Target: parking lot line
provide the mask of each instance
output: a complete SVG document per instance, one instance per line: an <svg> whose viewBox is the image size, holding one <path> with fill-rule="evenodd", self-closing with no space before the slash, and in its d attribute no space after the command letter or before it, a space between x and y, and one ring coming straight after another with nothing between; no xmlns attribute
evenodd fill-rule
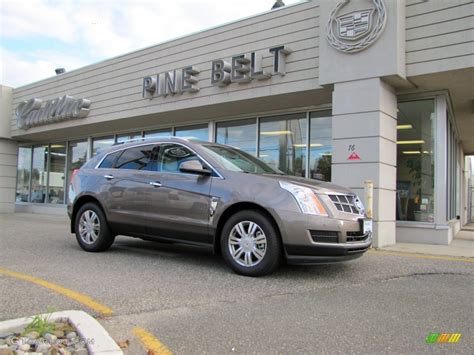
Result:
<svg viewBox="0 0 474 355"><path fill-rule="evenodd" d="M2 268L0 268L0 274L36 284L37 285L44 287L84 305L89 308L105 316L109 316L113 313L112 309L94 300L90 297L86 295L41 279L36 277L21 273Z"/></svg>
<svg viewBox="0 0 474 355"><path fill-rule="evenodd" d="M410 257L424 259L440 260L449 261L456 261L472 263L474 262L474 258L457 257L443 256L430 255L411 253L406 252L384 251L373 249L369 249L369 253L377 255L381 255L398 256Z"/></svg>
<svg viewBox="0 0 474 355"><path fill-rule="evenodd" d="M150 333L144 329L139 327L134 327L133 330L134 335L139 339L145 349L149 352L151 351L154 355L170 355L173 353L169 349Z"/></svg>

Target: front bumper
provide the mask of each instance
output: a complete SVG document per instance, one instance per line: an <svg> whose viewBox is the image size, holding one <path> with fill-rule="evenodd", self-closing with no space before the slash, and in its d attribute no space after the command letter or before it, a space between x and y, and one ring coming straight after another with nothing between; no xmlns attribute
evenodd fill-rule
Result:
<svg viewBox="0 0 474 355"><path fill-rule="evenodd" d="M340 243L312 243L312 245L286 245L287 261L290 264L319 264L341 262L355 259L363 255L372 245L372 239L371 234L368 234L366 239L362 242Z"/></svg>
<svg viewBox="0 0 474 355"><path fill-rule="evenodd" d="M330 217L303 215L305 214L284 211L284 218L279 219L279 224L282 236L287 262L293 264L307 264L330 263L350 260L361 256L372 246L372 232L364 234L363 229L362 216L353 215L346 219Z"/></svg>

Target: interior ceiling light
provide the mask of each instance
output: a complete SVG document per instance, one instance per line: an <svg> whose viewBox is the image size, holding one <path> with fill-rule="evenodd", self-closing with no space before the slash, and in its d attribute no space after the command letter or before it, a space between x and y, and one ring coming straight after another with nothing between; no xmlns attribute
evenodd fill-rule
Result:
<svg viewBox="0 0 474 355"><path fill-rule="evenodd" d="M290 131L266 131L262 132L261 131L261 135L267 135L271 136L278 135L290 135L294 134Z"/></svg>
<svg viewBox="0 0 474 355"><path fill-rule="evenodd" d="M311 142L310 147L322 147L323 145L324 144L316 143L312 143ZM293 144L293 147L302 148L306 147L308 145L304 144Z"/></svg>
<svg viewBox="0 0 474 355"><path fill-rule="evenodd" d="M408 140L404 141L397 141L397 144L401 145L418 144L423 144L426 142L423 140Z"/></svg>
<svg viewBox="0 0 474 355"><path fill-rule="evenodd" d="M421 151L402 151L402 153L408 155L421 154Z"/></svg>
<svg viewBox="0 0 474 355"><path fill-rule="evenodd" d="M405 124L401 125L397 125L397 130L411 129L414 127L410 124Z"/></svg>

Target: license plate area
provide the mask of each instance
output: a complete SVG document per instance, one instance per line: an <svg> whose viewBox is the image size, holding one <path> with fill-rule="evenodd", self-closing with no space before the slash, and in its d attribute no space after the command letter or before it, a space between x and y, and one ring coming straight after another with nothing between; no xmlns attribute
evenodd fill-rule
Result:
<svg viewBox="0 0 474 355"><path fill-rule="evenodd" d="M365 235L370 232L371 233L372 233L373 223L372 219L361 218L360 220L359 218L360 232L363 235Z"/></svg>

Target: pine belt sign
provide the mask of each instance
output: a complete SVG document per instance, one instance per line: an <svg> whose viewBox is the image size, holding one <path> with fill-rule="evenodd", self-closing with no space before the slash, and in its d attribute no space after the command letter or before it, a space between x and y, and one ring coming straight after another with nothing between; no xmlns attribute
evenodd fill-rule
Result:
<svg viewBox="0 0 474 355"><path fill-rule="evenodd" d="M221 59L213 60L210 65L211 69L211 84L220 87L224 87L232 83L245 83L255 80L267 80L273 75L285 75L286 56L291 53L291 49L285 46L271 47L269 51L273 56L273 69L272 73L265 71L262 65L262 56L254 52L236 55L232 57L229 61ZM186 92L195 93L199 91L199 72L194 66L188 66L181 69L169 71L151 76L147 76L143 78L143 84L142 97L150 99L157 97L165 97L170 95L181 94Z"/></svg>
<svg viewBox="0 0 474 355"><path fill-rule="evenodd" d="M87 99L76 99L72 96L64 95L64 96L49 100L43 106L43 100L36 98L32 98L26 101L21 102L16 108L15 113L17 120L17 127L20 129L27 129L36 126L73 119L82 118L86 117L89 113L90 109L91 101Z"/></svg>

